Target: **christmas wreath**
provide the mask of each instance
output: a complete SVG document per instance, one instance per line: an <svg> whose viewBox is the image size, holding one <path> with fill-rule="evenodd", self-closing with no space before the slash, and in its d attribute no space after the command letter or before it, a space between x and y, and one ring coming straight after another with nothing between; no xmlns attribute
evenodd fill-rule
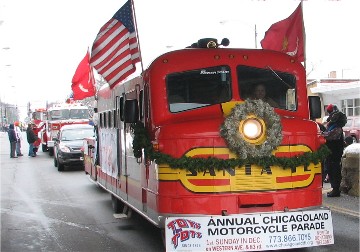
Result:
<svg viewBox="0 0 360 252"><path fill-rule="evenodd" d="M271 152L278 146L279 146L282 140L282 129L279 116L275 113L273 108L267 103L260 100L246 100L244 103L238 104L233 108L229 116L225 120L220 129L220 134L226 141L230 150L237 154L241 159L245 159L248 157L254 157L271 156ZM246 141L239 130L240 123L246 119L250 115L252 115L263 120L265 124L266 128L264 140L261 144L252 144Z"/></svg>

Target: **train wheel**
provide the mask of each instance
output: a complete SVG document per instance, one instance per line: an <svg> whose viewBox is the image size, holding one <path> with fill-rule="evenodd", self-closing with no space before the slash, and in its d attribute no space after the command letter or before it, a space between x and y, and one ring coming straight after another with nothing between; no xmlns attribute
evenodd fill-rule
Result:
<svg viewBox="0 0 360 252"><path fill-rule="evenodd" d="M121 213L122 213L124 206L123 202L117 198L113 195L111 195L112 202L112 206L114 213L118 214Z"/></svg>

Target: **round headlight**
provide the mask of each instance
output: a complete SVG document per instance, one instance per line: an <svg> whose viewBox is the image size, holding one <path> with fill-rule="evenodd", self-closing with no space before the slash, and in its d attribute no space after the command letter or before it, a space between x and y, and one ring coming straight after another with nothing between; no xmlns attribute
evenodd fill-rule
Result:
<svg viewBox="0 0 360 252"><path fill-rule="evenodd" d="M260 136L262 131L262 127L259 121L252 119L250 119L246 121L243 126L243 131L245 136L250 139L256 139Z"/></svg>
<svg viewBox="0 0 360 252"><path fill-rule="evenodd" d="M239 126L239 130L242 135L243 135L245 140L251 143L257 144L261 144L265 139L265 125L263 120L255 117L248 117L248 118L242 121Z"/></svg>

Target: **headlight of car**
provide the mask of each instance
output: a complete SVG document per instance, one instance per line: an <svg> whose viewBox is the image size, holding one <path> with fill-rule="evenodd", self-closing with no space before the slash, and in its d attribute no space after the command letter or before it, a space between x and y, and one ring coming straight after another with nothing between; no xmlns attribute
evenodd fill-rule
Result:
<svg viewBox="0 0 360 252"><path fill-rule="evenodd" d="M63 144L61 144L60 143L59 148L62 152L66 152L67 153L71 152L70 148Z"/></svg>

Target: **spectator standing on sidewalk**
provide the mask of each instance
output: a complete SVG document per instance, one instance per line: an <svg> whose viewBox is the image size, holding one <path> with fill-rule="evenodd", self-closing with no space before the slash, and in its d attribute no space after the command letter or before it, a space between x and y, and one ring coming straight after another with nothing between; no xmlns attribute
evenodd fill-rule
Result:
<svg viewBox="0 0 360 252"><path fill-rule="evenodd" d="M325 160L325 169L328 175L331 186L333 190L327 193L327 197L339 197L340 195L341 172L341 158L343 153L344 145L344 137L342 128L346 122L346 117L343 113L339 111L335 105L330 104L327 108L327 110L330 114L328 119L327 128L324 134L326 141L326 146L330 149L331 153Z"/></svg>
<svg viewBox="0 0 360 252"><path fill-rule="evenodd" d="M34 151L34 143L38 138L36 134L34 133L33 128L33 124L29 123L28 126L27 131L26 129L27 140L29 144L29 151L28 156L35 157L36 155L36 153Z"/></svg>
<svg viewBox="0 0 360 252"><path fill-rule="evenodd" d="M16 121L14 124L16 136L17 138L16 146L16 150L17 156L23 156L23 154L21 152L21 145L22 137L21 130L19 126L19 122Z"/></svg>
<svg viewBox="0 0 360 252"><path fill-rule="evenodd" d="M16 144L17 140L16 133L14 129L14 124L11 124L9 125L8 134L10 145L10 158L17 158L17 156L15 156Z"/></svg>

